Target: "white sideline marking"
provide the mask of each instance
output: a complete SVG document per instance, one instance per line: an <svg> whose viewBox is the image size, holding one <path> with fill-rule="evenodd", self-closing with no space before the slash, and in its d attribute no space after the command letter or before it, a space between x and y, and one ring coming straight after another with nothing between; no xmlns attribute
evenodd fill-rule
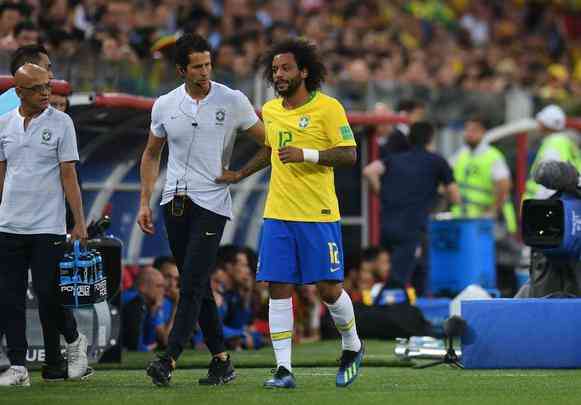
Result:
<svg viewBox="0 0 581 405"><path fill-rule="evenodd" d="M317 372L309 373L308 372L306 373L300 372L302 373L292 373L295 374L297 376L336 376L336 373L321 373Z"/></svg>
<svg viewBox="0 0 581 405"><path fill-rule="evenodd" d="M559 376L556 374L529 374L525 373L521 374L511 373L505 374L500 371L496 371L499 373L497 374L479 374L467 373L463 375L465 376L488 377L548 377Z"/></svg>

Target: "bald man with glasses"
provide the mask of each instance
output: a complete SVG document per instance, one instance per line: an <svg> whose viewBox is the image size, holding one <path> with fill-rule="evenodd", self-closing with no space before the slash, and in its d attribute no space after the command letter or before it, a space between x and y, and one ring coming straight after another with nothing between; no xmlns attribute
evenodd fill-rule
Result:
<svg viewBox="0 0 581 405"><path fill-rule="evenodd" d="M31 270L34 291L38 299L46 356L42 372L43 379L51 381L84 378L88 375L86 337L78 332L74 318L62 310L57 282L58 264L64 254L66 233L65 210L65 198L70 204L76 224L71 233L72 239L86 242L87 234L75 165L78 155L74 126L69 116L51 107L49 103L51 91L49 70L28 62L17 70L15 76L15 90L21 102L20 107L0 116L0 309L0 329L5 331L11 367L0 375L0 386L31 385L26 365L26 327L25 296L28 283L28 268ZM67 343L67 361L63 360L60 350L60 336L61 332Z"/></svg>

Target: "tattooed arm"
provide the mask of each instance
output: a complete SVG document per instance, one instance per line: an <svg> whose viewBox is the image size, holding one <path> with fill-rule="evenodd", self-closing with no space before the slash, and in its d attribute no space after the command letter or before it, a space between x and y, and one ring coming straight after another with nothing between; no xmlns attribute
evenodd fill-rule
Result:
<svg viewBox="0 0 581 405"><path fill-rule="evenodd" d="M355 146L342 146L320 151L319 152L319 159L317 164L325 166L336 167L353 166L357 161L357 152ZM303 149L292 147L286 147L279 150L279 158L284 163L296 163L305 161Z"/></svg>
<svg viewBox="0 0 581 405"><path fill-rule="evenodd" d="M347 166L352 166L356 164L357 160L357 154L356 147L352 146L348 146L346 147L337 147L325 150L319 152L319 160L318 164L326 166L336 167Z"/></svg>
<svg viewBox="0 0 581 405"><path fill-rule="evenodd" d="M215 179L215 183L236 183L257 172L267 167L271 164L271 147L263 146L243 168L237 171L224 170L222 176Z"/></svg>

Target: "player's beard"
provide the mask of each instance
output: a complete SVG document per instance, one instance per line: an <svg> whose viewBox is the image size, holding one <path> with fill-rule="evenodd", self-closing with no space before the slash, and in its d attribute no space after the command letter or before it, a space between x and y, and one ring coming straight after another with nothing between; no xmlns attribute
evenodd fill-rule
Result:
<svg viewBox="0 0 581 405"><path fill-rule="evenodd" d="M301 76L296 76L296 77L284 81L282 81L287 83L287 87L283 90L279 90L277 84L279 82L275 82L275 88L278 94L285 98L292 97L300 87L303 81L303 79L299 77Z"/></svg>

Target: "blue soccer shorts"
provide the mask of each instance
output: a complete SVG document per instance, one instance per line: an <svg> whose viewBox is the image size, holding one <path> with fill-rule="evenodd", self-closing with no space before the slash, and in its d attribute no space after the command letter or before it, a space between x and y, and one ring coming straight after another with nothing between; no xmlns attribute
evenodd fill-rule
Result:
<svg viewBox="0 0 581 405"><path fill-rule="evenodd" d="M305 222L265 219L261 231L259 251L259 263L256 277L257 281L263 281L292 284L310 284L322 281L344 281L344 262L340 222Z"/></svg>

